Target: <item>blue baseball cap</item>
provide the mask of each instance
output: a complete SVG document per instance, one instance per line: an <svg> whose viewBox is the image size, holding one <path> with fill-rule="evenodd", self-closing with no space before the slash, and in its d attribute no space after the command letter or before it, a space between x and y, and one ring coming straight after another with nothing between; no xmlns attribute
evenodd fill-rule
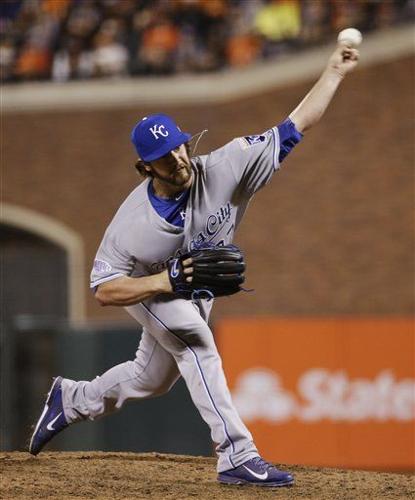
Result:
<svg viewBox="0 0 415 500"><path fill-rule="evenodd" d="M131 140L134 145L138 155L142 160L148 162L156 160L165 155L174 149L190 140L191 134L182 132L172 118L164 114L153 114L140 120L135 126L131 133Z"/></svg>

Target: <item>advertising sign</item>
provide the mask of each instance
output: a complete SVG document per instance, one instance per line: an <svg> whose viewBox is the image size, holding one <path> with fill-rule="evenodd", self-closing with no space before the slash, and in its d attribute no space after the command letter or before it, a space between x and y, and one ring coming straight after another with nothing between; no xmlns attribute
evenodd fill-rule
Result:
<svg viewBox="0 0 415 500"><path fill-rule="evenodd" d="M372 469L415 470L415 376L414 323L412 319L311 319L241 318L223 320L216 328L218 345L223 359L225 371L234 402L241 416L253 434L262 455L277 462L314 465Z"/></svg>

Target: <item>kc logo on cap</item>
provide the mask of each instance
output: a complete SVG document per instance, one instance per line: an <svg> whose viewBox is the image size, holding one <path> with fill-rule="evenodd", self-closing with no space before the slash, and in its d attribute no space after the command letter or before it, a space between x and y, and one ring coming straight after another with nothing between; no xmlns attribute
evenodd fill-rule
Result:
<svg viewBox="0 0 415 500"><path fill-rule="evenodd" d="M131 139L139 156L143 161L150 162L158 159L190 140L191 134L182 132L173 119L167 115L163 114L155 114L144 118L136 124L131 133Z"/></svg>
<svg viewBox="0 0 415 500"><path fill-rule="evenodd" d="M157 141L158 137L159 139L158 134L159 134L164 137L167 137L169 134L164 125L155 125L154 127L150 127L150 129L149 129Z"/></svg>

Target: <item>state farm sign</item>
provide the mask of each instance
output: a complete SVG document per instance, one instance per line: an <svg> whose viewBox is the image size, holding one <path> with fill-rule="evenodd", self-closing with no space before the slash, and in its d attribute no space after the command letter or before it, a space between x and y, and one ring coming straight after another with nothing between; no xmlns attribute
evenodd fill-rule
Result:
<svg viewBox="0 0 415 500"><path fill-rule="evenodd" d="M362 377L352 379L343 371L331 372L321 368L316 368L305 371L298 379L295 392L285 389L280 375L273 370L262 368L252 368L242 373L237 379L232 393L233 399L241 417L246 421L261 420L272 422L284 422L291 419L308 422L326 419L333 421L346 421L353 422L371 419L379 421L412 421L415 417L415 379L397 379L391 371L385 370L372 379Z"/></svg>
<svg viewBox="0 0 415 500"><path fill-rule="evenodd" d="M329 466L394 470L415 470L415 331L413 318L378 318L359 319L344 318L322 319L241 318L222 321L215 329L227 380L236 406L253 435L257 446L264 457L277 462Z"/></svg>

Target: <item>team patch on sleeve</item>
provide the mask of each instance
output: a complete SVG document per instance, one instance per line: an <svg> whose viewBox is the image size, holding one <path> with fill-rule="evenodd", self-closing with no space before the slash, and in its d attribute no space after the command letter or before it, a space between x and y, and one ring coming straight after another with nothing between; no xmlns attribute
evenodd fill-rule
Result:
<svg viewBox="0 0 415 500"><path fill-rule="evenodd" d="M252 136L247 136L238 138L238 140L242 149L246 149L250 147L254 146L263 142L267 139L264 135L250 135Z"/></svg>
<svg viewBox="0 0 415 500"><path fill-rule="evenodd" d="M112 266L107 262L102 260L96 259L95 261L94 259L94 263L93 267L94 271L99 272L97 273L104 272L108 272L112 270Z"/></svg>

